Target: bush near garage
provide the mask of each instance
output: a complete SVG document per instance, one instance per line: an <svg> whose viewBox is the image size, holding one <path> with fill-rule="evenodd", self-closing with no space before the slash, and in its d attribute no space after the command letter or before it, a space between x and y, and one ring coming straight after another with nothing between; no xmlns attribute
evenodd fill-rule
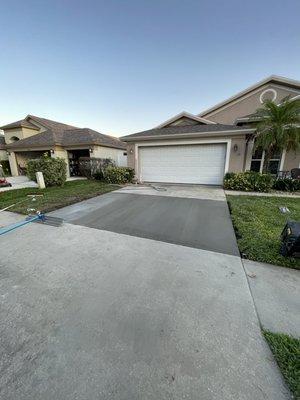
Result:
<svg viewBox="0 0 300 400"><path fill-rule="evenodd" d="M32 180L36 181L36 172L42 172L44 177L45 185L48 186L63 186L66 180L67 174L67 166L65 160L61 158L51 158L46 154L38 159L33 159L28 161L27 166L27 176Z"/></svg>
<svg viewBox="0 0 300 400"><path fill-rule="evenodd" d="M289 192L299 191L300 189L300 179L285 178L281 179L276 179L273 185L273 189L281 191L291 191Z"/></svg>
<svg viewBox="0 0 300 400"><path fill-rule="evenodd" d="M257 172L251 171L236 173L227 173L224 178L224 189L229 190L245 191L268 192L272 189L274 180L271 174L262 174Z"/></svg>
<svg viewBox="0 0 300 400"><path fill-rule="evenodd" d="M104 171L104 180L109 183L116 184L123 184L132 182L134 175L134 170L131 168L126 167L108 166Z"/></svg>
<svg viewBox="0 0 300 400"><path fill-rule="evenodd" d="M1 165L5 176L10 176L11 174L10 166L9 161L10 160L0 160L0 163Z"/></svg>

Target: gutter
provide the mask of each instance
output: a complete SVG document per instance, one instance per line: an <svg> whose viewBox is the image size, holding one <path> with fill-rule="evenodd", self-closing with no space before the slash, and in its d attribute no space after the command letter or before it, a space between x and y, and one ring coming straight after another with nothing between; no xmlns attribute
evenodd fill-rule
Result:
<svg viewBox="0 0 300 400"><path fill-rule="evenodd" d="M209 136L217 137L221 137L227 134L228 135L236 136L250 133L255 132L255 129L250 128L252 129L245 129L230 131L217 131L203 132L199 133L199 132L194 133L180 134L157 135L142 136L126 137L121 137L122 141L126 142L130 142L153 140L158 140L169 139L171 140L175 138L181 139L188 138L193 138L201 136L206 137L211 137Z"/></svg>

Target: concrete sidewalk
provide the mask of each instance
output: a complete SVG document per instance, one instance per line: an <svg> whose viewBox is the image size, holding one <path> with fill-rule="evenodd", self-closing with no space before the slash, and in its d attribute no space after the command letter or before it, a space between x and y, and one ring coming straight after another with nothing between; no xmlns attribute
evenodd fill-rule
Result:
<svg viewBox="0 0 300 400"><path fill-rule="evenodd" d="M299 293L300 283L300 270L296 270L262 263L255 262L250 260L243 260L243 262L248 278L254 300L261 323L263 328L276 333L285 333L300 338L300 297Z"/></svg>
<svg viewBox="0 0 300 400"><path fill-rule="evenodd" d="M282 400L291 398L276 363L261 333L254 306L240 258L222 254L68 224L60 228L31 224L1 237L0 322L1 326L0 345L0 397L6 400L93 400L98 399L109 400L183 400ZM0 213L0 224L13 223L14 213Z"/></svg>
<svg viewBox="0 0 300 400"><path fill-rule="evenodd" d="M2 192L10 190L26 188L37 188L38 186L36 182L29 180L29 178L25 176L18 176L14 177L8 177L6 178L8 182L12 184L12 187L4 187L0 188L0 192Z"/></svg>

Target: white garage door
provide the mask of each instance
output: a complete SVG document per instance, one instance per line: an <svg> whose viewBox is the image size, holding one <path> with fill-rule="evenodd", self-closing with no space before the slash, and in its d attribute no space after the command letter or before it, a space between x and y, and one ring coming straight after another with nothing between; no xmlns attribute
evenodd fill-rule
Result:
<svg viewBox="0 0 300 400"><path fill-rule="evenodd" d="M139 147L140 180L146 182L186 183L203 184L213 184L217 185L222 184L224 174L226 150L226 144L203 144L201 145L182 145L166 146L144 147Z"/></svg>

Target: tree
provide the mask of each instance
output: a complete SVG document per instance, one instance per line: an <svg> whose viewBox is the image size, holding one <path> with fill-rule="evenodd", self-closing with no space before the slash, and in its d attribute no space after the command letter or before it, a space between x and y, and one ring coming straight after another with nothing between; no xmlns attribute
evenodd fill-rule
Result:
<svg viewBox="0 0 300 400"><path fill-rule="evenodd" d="M282 152L284 149L288 151L300 149L300 99L292 100L288 97L285 97L280 104L273 103L275 101L267 100L263 105L263 107L258 109L252 117L254 121L254 125L256 129L255 149L260 148L265 151L265 155L263 168L263 172L268 172L269 161L276 152Z"/></svg>

